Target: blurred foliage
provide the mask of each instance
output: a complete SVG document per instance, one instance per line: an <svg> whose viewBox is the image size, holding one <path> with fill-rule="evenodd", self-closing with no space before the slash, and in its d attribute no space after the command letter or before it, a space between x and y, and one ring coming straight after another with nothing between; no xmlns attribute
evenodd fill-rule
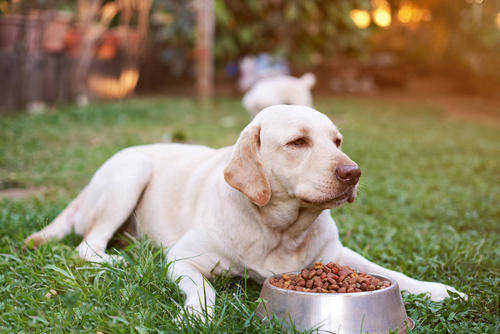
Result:
<svg viewBox="0 0 500 334"><path fill-rule="evenodd" d="M492 80L500 83L500 71L492 71L491 68L500 68L500 28L495 25L495 17L500 11L500 1L476 0L422 0L410 2L416 6L430 10L432 17L428 22L421 22L417 24L401 24L388 30L385 42L379 41L380 46L388 48L391 43L399 44L399 50L407 62L426 70L446 69L458 72L471 73L481 79ZM405 1L397 0L390 1L394 14ZM403 39L403 43L396 43L398 39Z"/></svg>
<svg viewBox="0 0 500 334"><path fill-rule="evenodd" d="M500 71L492 71L491 68L500 68L500 28L495 25L495 16L500 14L500 1L490 0L309 0L248 0L244 1L214 0L216 27L216 38L214 46L216 64L220 68L247 55L265 52L286 58L294 65L319 65L325 60L339 54L365 55L370 51L396 51L408 64L426 70L446 68L474 74L483 79L500 81ZM195 38L195 24L194 1L178 0L154 0L151 16L151 37L150 55L157 58L157 62L168 66L173 74L180 75L191 69ZM366 29L360 29L355 26L349 14L352 9L365 9L370 11L377 2L389 2L392 16L392 24L387 30L372 24ZM0 0L0 13L19 12L24 7L43 9L52 8L74 11L77 0ZM433 17L424 22L404 24L398 21L398 10L406 4L430 11ZM116 25L116 19L111 23Z"/></svg>
<svg viewBox="0 0 500 334"><path fill-rule="evenodd" d="M433 19L433 25L441 25L446 32L448 41L446 47L437 64L457 68L476 74L485 79L495 80L500 84L500 71L491 71L494 68L500 69L500 27L496 27L494 19L496 13L500 12L500 1L468 1L444 0L446 1L432 2Z"/></svg>
<svg viewBox="0 0 500 334"><path fill-rule="evenodd" d="M349 11L354 8L370 8L370 0L340 0L336 1L320 0L299 1L269 0L253 0L243 1L215 0L216 37L214 47L216 65L223 66L246 55L262 52L268 52L274 55L287 57L292 63L309 64L317 64L326 56L330 56L338 52L350 52L357 53L366 51L366 39L369 31L357 29L349 16ZM153 6L152 23L156 42L163 44L162 60L173 63L173 67L178 71L191 56L191 52L194 42L194 11L190 3L182 0L155 1Z"/></svg>
<svg viewBox="0 0 500 334"><path fill-rule="evenodd" d="M158 61L169 66L171 72L175 75L180 75L187 69L190 62L195 39L195 14L190 1L178 0L155 0L152 7L151 20L152 51L159 57Z"/></svg>
<svg viewBox="0 0 500 334"><path fill-rule="evenodd" d="M323 58L333 55L337 52L352 53L359 53L365 51L368 31L356 28L349 16L349 12L355 8L370 8L370 1L366 0L351 1L347 0L330 1L326 0L293 1L275 0L257 0L241 1L215 0L216 32L215 55L218 62L226 62L248 54L254 54L264 51L277 55L286 57L294 63L305 64L316 64L321 62Z"/></svg>

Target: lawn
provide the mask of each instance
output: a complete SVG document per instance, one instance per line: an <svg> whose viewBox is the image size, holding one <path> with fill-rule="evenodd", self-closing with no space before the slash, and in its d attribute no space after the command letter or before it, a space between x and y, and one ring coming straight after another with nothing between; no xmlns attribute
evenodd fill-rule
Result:
<svg viewBox="0 0 500 334"><path fill-rule="evenodd" d="M0 203L0 332L86 332L90 333L209 332L231 333L242 332L274 333L282 331L279 322L263 323L253 315L260 288L255 282L221 277L214 282L218 295L215 321L205 325L195 321L185 320L180 331L176 321L183 298L175 283L166 280L167 263L159 250L145 240L120 250L127 260L115 266L93 266L79 260L73 250L80 240L75 235L32 251L23 247L23 239L49 222L85 184L97 168L116 151L131 145L167 141L173 137L183 137L188 142L220 147L234 143L240 131L249 120L237 99L219 99L211 106L201 107L191 100L178 98L146 98L114 103L98 103L85 108L67 107L50 114L33 116L15 115L0 118L0 188L12 185L33 189L33 197L21 200L2 199ZM433 105L383 102L368 99L339 98L318 100L317 109L326 113L341 127L345 140L343 148L363 169L358 199L351 205L346 205L333 212L344 244L359 252L371 260L419 279L438 281L454 286L469 295L469 300L447 300L442 303L431 302L427 297L403 294L408 313L416 323L415 333L495 333L499 331L499 255L500 132L497 125L445 118L443 111ZM51 288L58 295L50 295Z"/></svg>

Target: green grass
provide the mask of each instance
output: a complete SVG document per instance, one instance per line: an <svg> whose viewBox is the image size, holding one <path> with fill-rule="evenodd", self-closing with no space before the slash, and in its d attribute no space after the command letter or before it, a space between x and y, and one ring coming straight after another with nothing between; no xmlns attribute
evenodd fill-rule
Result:
<svg viewBox="0 0 500 334"><path fill-rule="evenodd" d="M207 325L188 320L179 328L175 321L184 300L175 283L166 280L167 263L159 250L144 240L121 251L126 257L126 262L115 266L95 267L79 260L73 250L79 240L75 235L32 251L24 249L22 241L29 234L47 224L87 182L95 170L115 151L131 145L162 141L171 136L185 135L188 141L218 147L233 144L248 119L238 100L220 99L210 107L202 107L187 99L163 99L157 98L97 104L81 109L73 107L64 108L53 114L36 116L17 115L0 118L0 185L13 184L44 189L43 193L26 200L4 200L0 202L0 332L87 332L91 333L204 332L282 332L277 320L268 325L255 318L254 311L260 288L256 283L242 279L219 278L214 282L217 292L216 321ZM358 200L333 212L344 243L375 262L419 279L438 281L452 285L469 295L469 301L448 300L437 304L422 296L403 295L408 313L416 322L415 333L496 333L499 329L499 220L500 130L493 125L446 119L440 110L430 105L393 104L374 101L342 98L318 101L317 109L330 115L341 128L345 139L344 149L363 169ZM44 297L52 288L59 294L51 298Z"/></svg>

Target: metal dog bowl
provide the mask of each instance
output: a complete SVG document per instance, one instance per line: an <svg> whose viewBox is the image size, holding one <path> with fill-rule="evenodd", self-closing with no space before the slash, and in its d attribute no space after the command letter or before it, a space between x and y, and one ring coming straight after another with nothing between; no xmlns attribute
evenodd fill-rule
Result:
<svg viewBox="0 0 500 334"><path fill-rule="evenodd" d="M399 333L407 333L407 329L412 329L414 325L413 321L407 316L398 285L395 280L381 275L369 274L385 281L390 281L391 285L387 288L368 292L346 293L317 293L301 292L279 288L270 284L269 278L264 281L260 296L265 301L259 304L256 311L257 315L264 320L272 318L273 314L287 326L293 325L297 330L318 329L319 332L327 332L339 334L382 333L387 334L390 330ZM288 274L296 274L299 272L292 272Z"/></svg>

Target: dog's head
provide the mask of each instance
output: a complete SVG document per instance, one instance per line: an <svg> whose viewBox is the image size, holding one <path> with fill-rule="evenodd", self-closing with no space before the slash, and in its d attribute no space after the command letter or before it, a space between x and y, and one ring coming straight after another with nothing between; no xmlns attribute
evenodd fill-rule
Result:
<svg viewBox="0 0 500 334"><path fill-rule="evenodd" d="M302 206L324 209L336 207L348 201L354 201L361 172L358 166L341 150L342 136L336 127L327 116L309 107L288 105L279 105L266 108L243 130L234 148L230 162L223 172L227 183L244 194L255 204L262 207L270 201L274 193L298 200Z"/></svg>

